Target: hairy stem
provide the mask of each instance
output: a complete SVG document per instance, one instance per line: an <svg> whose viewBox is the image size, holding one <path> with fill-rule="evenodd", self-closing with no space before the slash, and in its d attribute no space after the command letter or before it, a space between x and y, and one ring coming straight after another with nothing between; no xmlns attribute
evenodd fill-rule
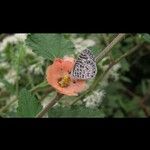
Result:
<svg viewBox="0 0 150 150"><path fill-rule="evenodd" d="M44 116L49 110L51 108L62 98L63 94L61 94L57 93L57 94L53 100L49 102L45 108L40 112L36 115L36 118L40 118Z"/></svg>
<svg viewBox="0 0 150 150"><path fill-rule="evenodd" d="M127 56L131 54L140 48L143 44L139 44L134 47L129 51L125 53L119 58L114 62L117 63L121 61L119 60L123 60L122 59L127 57Z"/></svg>
<svg viewBox="0 0 150 150"><path fill-rule="evenodd" d="M123 39L123 36L124 38L126 34L118 34L118 36L106 47L103 51L99 53L97 57L95 58L96 60L96 62L98 62L104 58L111 50L113 46L117 44L117 43Z"/></svg>
<svg viewBox="0 0 150 150"><path fill-rule="evenodd" d="M0 109L0 113L2 113L6 111L11 105L15 103L18 99L15 99L11 101L6 105Z"/></svg>
<svg viewBox="0 0 150 150"><path fill-rule="evenodd" d="M127 52L114 61L112 62L103 74L103 78L111 68L118 63L123 59L125 58L137 50L142 46L142 44L138 44L140 45L137 45Z"/></svg>
<svg viewBox="0 0 150 150"><path fill-rule="evenodd" d="M33 92L38 91L43 88L45 88L48 84L48 83L44 81L44 82L41 83L31 89L30 92Z"/></svg>
<svg viewBox="0 0 150 150"><path fill-rule="evenodd" d="M104 40L106 46L109 45L109 41L107 35L108 34L102 34L102 36ZM109 58L110 56L110 61L113 61L113 57L111 52L111 50L109 54L108 52Z"/></svg>

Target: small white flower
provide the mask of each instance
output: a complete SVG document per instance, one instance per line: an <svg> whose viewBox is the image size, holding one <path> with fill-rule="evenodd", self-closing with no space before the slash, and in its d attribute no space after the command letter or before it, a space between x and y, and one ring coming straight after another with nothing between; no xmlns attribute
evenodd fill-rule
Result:
<svg viewBox="0 0 150 150"><path fill-rule="evenodd" d="M95 41L91 40L92 39L88 39L84 40L83 38L78 38L76 39L72 39L72 41L74 44L76 49L76 53L80 53L85 49L89 47L91 47L95 45Z"/></svg>
<svg viewBox="0 0 150 150"><path fill-rule="evenodd" d="M0 63L0 68L8 69L10 66L8 62L4 62Z"/></svg>
<svg viewBox="0 0 150 150"><path fill-rule="evenodd" d="M27 37L27 34L25 33L19 33L18 35L18 33L14 35L17 40L20 41L25 41Z"/></svg>
<svg viewBox="0 0 150 150"><path fill-rule="evenodd" d="M33 72L36 74L43 74L43 71L40 65L39 67L37 64L34 64L30 66L29 67L28 69L30 73L34 73Z"/></svg>
<svg viewBox="0 0 150 150"><path fill-rule="evenodd" d="M36 64L32 64L34 65L30 65L28 68L28 70L31 74L33 72L36 67Z"/></svg>
<svg viewBox="0 0 150 150"><path fill-rule="evenodd" d="M17 98L16 95L12 95L11 97L10 95L10 101L13 101Z"/></svg>
<svg viewBox="0 0 150 150"><path fill-rule="evenodd" d="M121 66L120 64L117 64L113 66L110 72L110 73L114 78L114 79L116 82L119 78L118 70L122 67Z"/></svg>
<svg viewBox="0 0 150 150"><path fill-rule="evenodd" d="M28 71L31 73L35 72L33 73L37 74L44 74L44 73L42 69L42 64L44 64L44 59L40 57L38 57L35 59L39 62L28 67Z"/></svg>
<svg viewBox="0 0 150 150"><path fill-rule="evenodd" d="M34 56L36 56L36 54L32 51L33 50L27 47L26 50L26 54Z"/></svg>
<svg viewBox="0 0 150 150"><path fill-rule="evenodd" d="M11 107L9 109L10 113L12 111L17 112L18 102L16 100L15 104L14 102L12 106L11 104ZM16 95L12 95L12 97L11 95L9 101L7 101L7 103L11 102L17 99L17 96Z"/></svg>
<svg viewBox="0 0 150 150"><path fill-rule="evenodd" d="M15 44L20 41L24 41L26 38L27 34L15 34L10 36L9 36L3 39L3 40L0 44L0 52L4 50L9 43Z"/></svg>
<svg viewBox="0 0 150 150"><path fill-rule="evenodd" d="M13 69L9 70L9 72L5 75L4 79L5 77L5 81L6 80L10 83L15 84L18 78L17 77L17 72Z"/></svg>
<svg viewBox="0 0 150 150"><path fill-rule="evenodd" d="M87 97L83 100L85 102L85 106L88 108L92 108L92 109L96 108L101 105L101 104L103 100L104 95L105 97L105 93L103 89L102 91L96 90L98 91L94 91L93 94Z"/></svg>
<svg viewBox="0 0 150 150"><path fill-rule="evenodd" d="M107 73L104 78L100 83L100 84L102 88L108 86L108 79L111 77L113 77L114 81L117 81L119 79L119 75L118 71L121 67L121 64L117 64L113 66ZM103 71L106 71L109 66L109 64L104 64L104 62L108 59L110 58L106 57L105 58L104 57L98 65Z"/></svg>
<svg viewBox="0 0 150 150"><path fill-rule="evenodd" d="M9 36L4 39L3 40L0 44L0 52L4 50L6 48L7 44L12 43L16 43L17 41L17 39L13 36Z"/></svg>
<svg viewBox="0 0 150 150"><path fill-rule="evenodd" d="M39 57L36 58L36 59L38 63L39 64L43 65L44 63L44 58L39 56Z"/></svg>
<svg viewBox="0 0 150 150"><path fill-rule="evenodd" d="M121 67L121 65L119 64L117 64L113 66L106 75L105 78L109 79L107 78L112 77L113 77L115 82L116 81L120 78L119 77L118 71Z"/></svg>
<svg viewBox="0 0 150 150"><path fill-rule="evenodd" d="M39 66L34 69L35 74L39 75L37 74L43 74L43 71L41 67Z"/></svg>
<svg viewBox="0 0 150 150"><path fill-rule="evenodd" d="M6 88L5 87L5 86L1 81L0 83L0 89Z"/></svg>

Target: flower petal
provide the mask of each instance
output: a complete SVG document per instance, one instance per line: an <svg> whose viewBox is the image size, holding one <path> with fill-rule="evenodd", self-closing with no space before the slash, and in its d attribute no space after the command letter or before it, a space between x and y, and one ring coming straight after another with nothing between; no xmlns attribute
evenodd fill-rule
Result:
<svg viewBox="0 0 150 150"><path fill-rule="evenodd" d="M58 82L59 82L60 79L63 78L64 75L68 75L69 77L69 71L70 73L73 68L75 63L74 59L70 59L69 61L68 57L65 61L65 59L56 58L58 59L55 59L53 64L48 67L46 71L46 78L49 84L54 87L57 91L63 94L70 96L77 96L79 92L81 92L86 89L87 85L86 87L86 82L82 80L78 80L74 81L71 77L71 79L70 83L68 87L61 87Z"/></svg>

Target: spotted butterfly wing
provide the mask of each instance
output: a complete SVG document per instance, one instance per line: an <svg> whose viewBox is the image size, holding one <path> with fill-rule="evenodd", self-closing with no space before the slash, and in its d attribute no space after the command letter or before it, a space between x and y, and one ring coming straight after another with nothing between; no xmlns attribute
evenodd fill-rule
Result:
<svg viewBox="0 0 150 150"><path fill-rule="evenodd" d="M79 56L76 62L75 63L74 69L72 70L71 74L74 79L80 79L85 80L89 79L94 78L97 72L97 69L94 55L93 55L89 49L84 49L86 50L83 50L81 54Z"/></svg>

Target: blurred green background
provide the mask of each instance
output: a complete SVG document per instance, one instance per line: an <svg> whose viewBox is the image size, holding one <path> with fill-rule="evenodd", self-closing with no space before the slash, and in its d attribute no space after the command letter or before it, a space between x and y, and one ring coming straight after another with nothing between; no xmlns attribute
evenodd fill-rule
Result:
<svg viewBox="0 0 150 150"><path fill-rule="evenodd" d="M112 48L112 53L103 60L103 65L100 61L99 67L105 68L105 64L109 63L122 55L127 52L138 46L138 50L123 60L111 70L107 78L107 82L101 83L97 89L80 101L73 107L67 107L68 103L73 99L70 97L64 97L62 101L53 108L49 113L48 117L118 117L150 117L150 34L128 34L125 39ZM18 103L15 96L19 93L20 89L24 88L30 89L45 80L45 72L46 68L50 63L50 61L46 60L32 52L32 50L27 47L25 41L27 34L0 34L0 117L16 117L16 110ZM66 38L70 39L74 44L76 48L75 57L85 48L87 47L92 49L95 55L109 44L117 34L64 34ZM45 106L50 98L55 94L54 92L50 93L46 91L36 92L35 95L38 99L43 98L42 105ZM100 101L96 104L92 104L92 99L96 99L93 103L97 100Z"/></svg>

